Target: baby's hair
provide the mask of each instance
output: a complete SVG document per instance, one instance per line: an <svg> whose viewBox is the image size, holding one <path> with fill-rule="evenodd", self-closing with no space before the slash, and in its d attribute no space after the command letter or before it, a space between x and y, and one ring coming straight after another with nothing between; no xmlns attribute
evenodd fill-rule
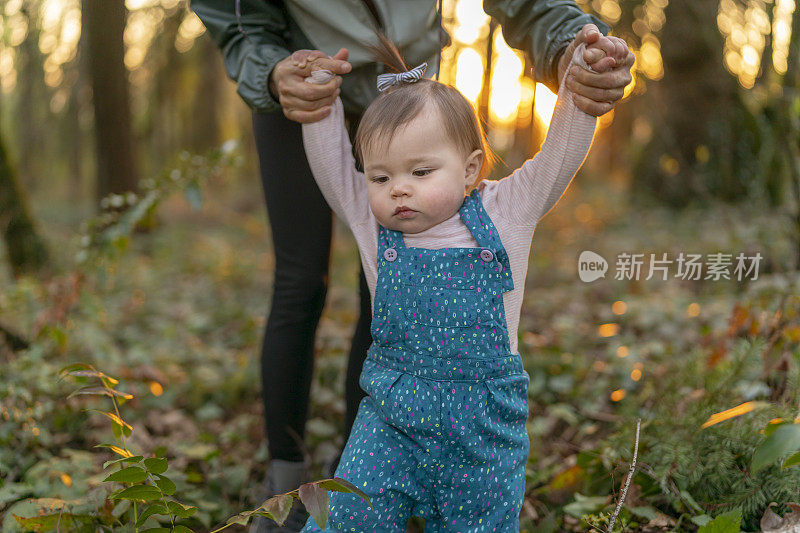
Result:
<svg viewBox="0 0 800 533"><path fill-rule="evenodd" d="M403 82L381 92L365 111L358 126L354 141L354 146L359 159L363 162L364 152L378 142L389 144L396 130L416 118L429 102L437 109L443 127L448 137L467 155L476 150L483 150L483 161L475 184L488 175L496 158L495 154L489 149L485 134L472 103L454 87L428 78L422 78L414 83ZM408 69L397 47L384 35L377 31L378 45L366 45L373 53L375 60L385 65L396 72L404 72Z"/></svg>

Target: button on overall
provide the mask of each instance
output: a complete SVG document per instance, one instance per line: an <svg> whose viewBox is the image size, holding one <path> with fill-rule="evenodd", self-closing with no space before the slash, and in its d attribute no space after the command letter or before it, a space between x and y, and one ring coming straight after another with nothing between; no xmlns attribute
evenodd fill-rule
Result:
<svg viewBox="0 0 800 533"><path fill-rule="evenodd" d="M529 446L526 429L528 376L517 353L511 353L502 294L514 288L508 256L476 189L464 201L458 213L478 244L478 248L448 248L436 250L405 247L402 233L379 226L378 271L372 326L373 340L359 382L367 395L362 402L335 475L351 482L370 497L373 509L355 494L330 492L330 514L325 532L403 532L412 514L426 518L425 532L518 532ZM302 531L321 531L312 517Z"/></svg>

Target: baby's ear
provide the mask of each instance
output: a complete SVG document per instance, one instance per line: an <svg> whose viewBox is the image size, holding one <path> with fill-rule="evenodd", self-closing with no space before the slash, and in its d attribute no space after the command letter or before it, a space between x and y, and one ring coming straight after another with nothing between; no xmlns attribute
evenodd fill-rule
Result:
<svg viewBox="0 0 800 533"><path fill-rule="evenodd" d="M470 155L466 158L465 173L465 180L467 185L472 185L478 177L483 164L484 154L482 150L478 149L469 154Z"/></svg>

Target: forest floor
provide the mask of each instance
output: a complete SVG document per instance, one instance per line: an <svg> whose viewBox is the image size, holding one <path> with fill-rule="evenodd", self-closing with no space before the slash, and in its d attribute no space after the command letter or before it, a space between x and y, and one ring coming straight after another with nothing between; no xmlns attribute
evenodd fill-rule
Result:
<svg viewBox="0 0 800 533"><path fill-rule="evenodd" d="M794 246L786 221L764 209L722 206L689 209L679 214L660 208L632 208L623 192L594 181L576 183L535 231L519 328L519 350L530 378L528 431L531 445L520 531L588 530L585 517L613 511L633 454L637 418L642 417L639 457L640 477L634 477L622 516L629 531L692 530L715 512L713 496L688 475L672 495L663 481L681 462L667 461L664 434L690 442L702 422L715 412L755 399L771 400L771 407L704 430L709 436L732 428L755 439L766 421L796 409L797 380L779 386L762 374L770 354L769 336L780 333L782 351L797 356L800 328L785 295L800 294L800 274L791 271ZM102 463L112 455L94 445L112 440L107 420L84 409L107 408L106 399L67 397L76 384L57 379L60 367L83 361L120 380L119 388L135 397L120 407L122 417L134 427L127 445L145 455L159 452L170 458L170 473L182 501L200 508L190 527L206 532L240 511L254 508L267 460L260 395L260 345L270 300L274 259L260 196L220 195L207 190L202 207L197 211L180 195L161 204L157 229L133 235L129 246L104 274L76 267L78 214L66 206L37 201L36 210L53 256L53 277L44 280L31 277L13 280L5 268L0 271L0 321L32 341L30 349L16 352L0 347L0 529L5 532L23 531L13 517L36 509L28 498L59 498L76 502L103 484ZM324 478L323 467L343 444L344 386L346 359L358 309L358 257L351 234L337 220L326 303L318 330L306 444L314 479ZM646 279L651 253L674 260L679 252L705 254L762 254L757 280L680 280L675 262L669 264L668 279ZM578 255L588 249L608 260L606 278L584 283L577 274ZM623 253L645 253L639 280L615 279L617 257ZM763 513L764 501L744 509L751 523Z"/></svg>

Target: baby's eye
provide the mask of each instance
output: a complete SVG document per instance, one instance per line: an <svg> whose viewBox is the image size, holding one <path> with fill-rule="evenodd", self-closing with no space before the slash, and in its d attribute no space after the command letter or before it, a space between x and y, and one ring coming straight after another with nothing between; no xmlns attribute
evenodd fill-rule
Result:
<svg viewBox="0 0 800 533"><path fill-rule="evenodd" d="M370 181L374 183L384 183L389 178L386 176L375 176L370 178Z"/></svg>
<svg viewBox="0 0 800 533"><path fill-rule="evenodd" d="M416 176L424 176L428 174L434 170L432 169L418 169L413 171L413 175Z"/></svg>

